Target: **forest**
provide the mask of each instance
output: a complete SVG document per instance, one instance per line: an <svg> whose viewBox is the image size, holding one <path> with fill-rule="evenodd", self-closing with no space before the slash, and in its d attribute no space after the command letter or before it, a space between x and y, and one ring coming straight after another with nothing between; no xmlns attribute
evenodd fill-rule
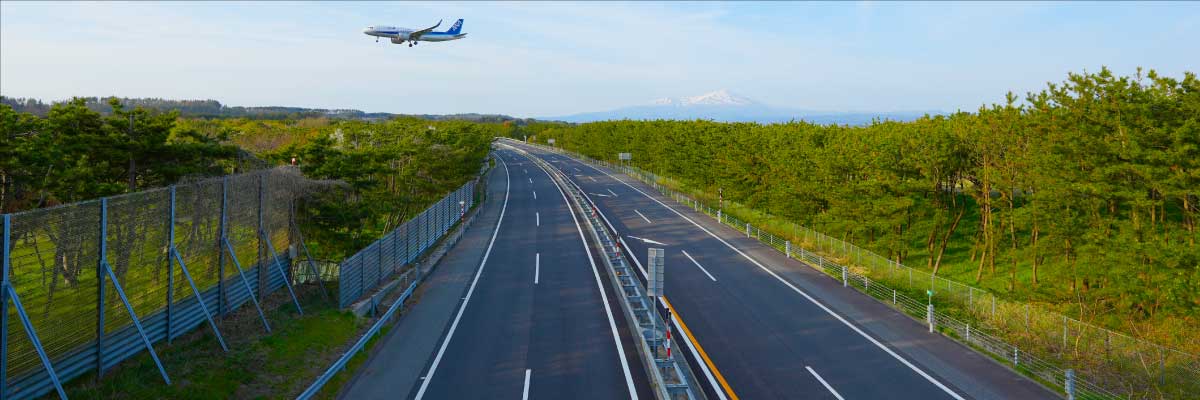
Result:
<svg viewBox="0 0 1200 400"><path fill-rule="evenodd" d="M556 145L599 159L615 161L618 152L632 152L633 165L676 180L691 189L716 194L777 217L801 223L911 266L924 268L940 276L983 287L1010 298L1040 304L1083 319L1136 334L1150 325L1169 331L1194 330L1200 310L1200 236L1200 82L1192 72L1178 79L1139 69L1135 76L1115 76L1109 69L1071 75L1021 98L1009 92L1002 103L945 116L927 116L911 122L876 121L868 126L819 125L802 122L767 125L702 121L609 121L570 126L535 124L513 132L518 139L525 135L541 143L556 138Z"/></svg>
<svg viewBox="0 0 1200 400"><path fill-rule="evenodd" d="M177 111L181 117L194 118L245 118L279 120L292 120L304 118L326 118L372 120L386 120L398 117L411 117L430 120L459 120L486 123L500 123L511 121L521 124L535 122L531 119L520 119L505 115L472 113L441 115L419 114L408 115L379 112L368 112L352 109L328 109L280 106L233 106L225 105L215 100L181 100L153 98L82 97L62 102L44 102L38 99L0 96L0 104L5 104L17 111L45 117L55 105L82 100L86 107L103 115L111 115L115 109L111 105L114 100L126 108L135 108L140 107L164 112Z"/></svg>
<svg viewBox="0 0 1200 400"><path fill-rule="evenodd" d="M453 120L432 121L414 118L395 118L384 121L343 120L320 117L291 119L229 118L213 119L181 117L179 110L164 111L140 106L129 108L118 99L108 99L107 112L98 111L86 98L50 105L44 116L19 111L0 103L0 211L11 213L165 186L184 181L294 163L310 179L337 182L305 199L298 209L301 214L300 224L316 257L335 261L359 249L476 175L493 138L513 129L513 122L488 124Z"/></svg>

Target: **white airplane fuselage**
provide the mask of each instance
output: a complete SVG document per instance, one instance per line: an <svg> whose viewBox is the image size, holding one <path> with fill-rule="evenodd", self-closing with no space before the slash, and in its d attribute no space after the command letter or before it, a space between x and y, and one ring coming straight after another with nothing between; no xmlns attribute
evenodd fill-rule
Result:
<svg viewBox="0 0 1200 400"><path fill-rule="evenodd" d="M412 29L387 26L374 26L364 29L363 33L369 36L384 38L388 38L394 43L398 44L410 40L410 35L417 30ZM460 33L454 34L443 32L428 32L419 36L417 41L436 42L455 40L465 37L467 33Z"/></svg>

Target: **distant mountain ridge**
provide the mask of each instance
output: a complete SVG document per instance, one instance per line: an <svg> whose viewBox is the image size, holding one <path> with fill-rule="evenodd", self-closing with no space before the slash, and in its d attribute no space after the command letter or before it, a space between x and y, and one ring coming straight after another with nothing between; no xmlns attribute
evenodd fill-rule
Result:
<svg viewBox="0 0 1200 400"><path fill-rule="evenodd" d="M180 116L206 118L241 118L280 119L314 117L322 117L338 119L381 120L397 117L412 117L430 120L463 120L477 122L497 122L514 121L522 123L534 122L533 120L513 117L507 115L466 113L444 115L422 114L401 114L378 112L371 113L352 109L329 109L274 106L246 107L224 105L215 100L178 100L155 98L117 98L121 103L129 107L142 107L161 111L180 110ZM41 116L45 116L53 105L61 102L47 103L31 98L16 98L0 96L0 104L7 104L19 112L26 112ZM106 115L112 112L107 100L113 97L83 97L88 108Z"/></svg>
<svg viewBox="0 0 1200 400"><path fill-rule="evenodd" d="M780 108L770 106L723 89L696 96L657 99L648 104L624 107L606 111L578 113L565 116L538 118L542 120L555 120L576 123L610 120L652 120L657 119L680 120L693 120L700 119L727 122L744 122L777 123L801 120L819 124L833 124L862 125L871 123L874 119L901 121L908 121L916 119L927 114L934 115L944 113L939 111L863 112L835 112Z"/></svg>

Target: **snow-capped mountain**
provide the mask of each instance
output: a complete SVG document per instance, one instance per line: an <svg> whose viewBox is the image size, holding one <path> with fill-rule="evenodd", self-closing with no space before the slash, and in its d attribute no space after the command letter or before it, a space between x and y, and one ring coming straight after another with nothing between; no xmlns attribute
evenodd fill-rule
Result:
<svg viewBox="0 0 1200 400"><path fill-rule="evenodd" d="M826 112L772 107L723 89L696 96L658 99L644 105L625 107L607 111L582 113L543 119L571 122L585 122L628 119L635 120L653 120L657 119L680 120L690 120L701 119L728 122L748 122L773 123L804 120L809 122L823 124L848 124L853 125L866 124L877 118L891 120L912 120L926 114L937 114L941 112L890 112L874 113L844 112Z"/></svg>
<svg viewBox="0 0 1200 400"><path fill-rule="evenodd" d="M697 96L673 98L664 98L653 101L651 105L670 105L682 107L702 105L705 106L722 105L727 106L745 106L756 105L757 103L747 98L736 95L724 89Z"/></svg>

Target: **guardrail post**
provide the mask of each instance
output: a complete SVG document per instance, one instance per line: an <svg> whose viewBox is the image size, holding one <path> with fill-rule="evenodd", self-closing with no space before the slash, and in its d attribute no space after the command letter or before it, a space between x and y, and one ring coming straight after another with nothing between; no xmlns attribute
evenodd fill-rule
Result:
<svg viewBox="0 0 1200 400"><path fill-rule="evenodd" d="M749 223L746 223L745 228L745 229L747 237L748 238L752 237L750 231L751 227Z"/></svg>
<svg viewBox="0 0 1200 400"><path fill-rule="evenodd" d="M10 265L10 224L10 215L2 214L2 238L0 242L3 246L0 250L0 282L0 398L7 398L7 370L8 340L8 293L6 289L9 284L8 280Z"/></svg>
<svg viewBox="0 0 1200 400"><path fill-rule="evenodd" d="M968 322L966 325L966 329L965 340L968 342L970 342L970 338L971 330L970 325Z"/></svg>
<svg viewBox="0 0 1200 400"><path fill-rule="evenodd" d="M844 266L841 267L842 271L842 278L843 286L846 287L848 286L848 281L847 277L848 273L847 272L847 268Z"/></svg>
<svg viewBox="0 0 1200 400"><path fill-rule="evenodd" d="M1073 369L1067 369L1065 375L1065 389L1067 396L1067 400L1075 400L1075 373Z"/></svg>
<svg viewBox="0 0 1200 400"><path fill-rule="evenodd" d="M717 219L719 224L723 224L723 221L722 210L717 210Z"/></svg>
<svg viewBox="0 0 1200 400"><path fill-rule="evenodd" d="M927 317L929 328L929 333L933 333L935 328L934 305L930 303L927 306Z"/></svg>
<svg viewBox="0 0 1200 400"><path fill-rule="evenodd" d="M97 373L96 380L99 381L104 373L103 362L104 347L105 297L105 286L106 275L104 272L104 266L106 257L107 215L107 209L108 199L103 197L100 201L100 215L98 245L98 261L96 267L98 296L97 301L97 332L95 361Z"/></svg>
<svg viewBox="0 0 1200 400"><path fill-rule="evenodd" d="M786 258L790 259L791 257L791 245L790 241L785 241L785 254Z"/></svg>

